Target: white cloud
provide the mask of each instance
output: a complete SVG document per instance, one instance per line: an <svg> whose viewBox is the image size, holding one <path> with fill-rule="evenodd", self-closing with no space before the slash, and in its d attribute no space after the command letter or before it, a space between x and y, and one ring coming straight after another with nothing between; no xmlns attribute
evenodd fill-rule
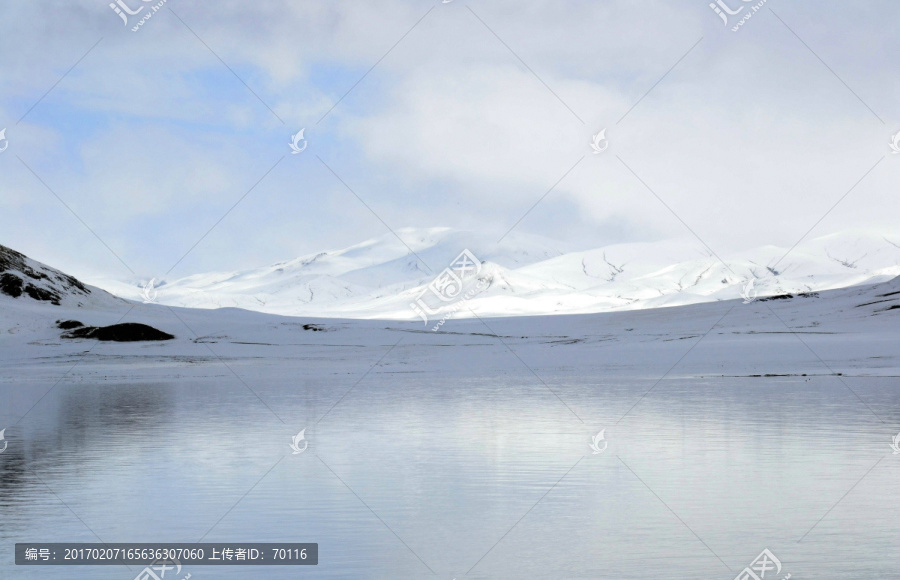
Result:
<svg viewBox="0 0 900 580"><path fill-rule="evenodd" d="M518 227L574 242L623 234L660 237L683 233L684 228L615 157L619 156L713 247L790 243L816 222L887 150L887 138L900 128L895 104L900 96L898 40L891 27L899 7L885 1L855 7L832 1L809 6L778 6L778 13L841 78L837 78L772 14L765 11L736 34L725 29L704 2L497 2L469 5L502 42L461 2L246 2L235 0L169 4L202 39L202 43L170 13L161 12L138 33L131 33L103 2L8 3L0 20L1 79L0 127L14 123L101 36L104 40L18 125L16 151L77 208L104 224L97 228L126 248L140 248L150 227L179 229L155 234L160 254L179 255L286 150L289 135L305 125L311 145L307 155L271 176L249 203L284 203L287 211L248 205L232 217L245 229L259 228L264 234L241 242L215 235L198 251L197 269L225 248L254 259L275 261L295 252L351 244L384 228L366 209L348 210L356 201L314 158L321 154L393 227L449 225L505 231L583 155L587 157ZM899 156L889 156L820 226L824 230L883 224L900 209L893 191ZM4 156L0 196L23 217L35 208L41 186L13 165L12 149ZM17 226L3 243L28 246L28 237L71 217L63 213L31 228ZM314 123L431 8L430 12L319 125ZM589 148L590 135L606 127L611 149L595 157ZM641 101L642 97L700 37L704 40ZM204 41L252 89L252 93L203 45ZM303 220L302 244L295 241L296 220ZM883 125L859 98L885 119ZM284 125L265 106L275 109Z"/></svg>

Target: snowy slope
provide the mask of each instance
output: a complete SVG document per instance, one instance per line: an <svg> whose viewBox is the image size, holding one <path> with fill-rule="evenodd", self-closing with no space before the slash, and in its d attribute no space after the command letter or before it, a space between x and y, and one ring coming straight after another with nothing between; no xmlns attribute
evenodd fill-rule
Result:
<svg viewBox="0 0 900 580"><path fill-rule="evenodd" d="M328 251L246 271L200 274L156 284L154 299L160 303L193 308L235 307L276 314L332 317L416 319L410 304L427 291L428 284L466 248L481 261L476 293L455 316L476 314L494 316L597 312L658 307L737 298L750 279L759 296L816 291L887 280L900 274L900 236L875 232L845 232L806 240L794 249L766 246L728 256L715 256L695 240L613 245L588 251L566 252L562 244L547 239L515 233L498 244L492 239L443 227L421 230L408 228L397 231L403 242L390 234L340 250ZM141 301L147 281L98 280L94 283L123 298Z"/></svg>
<svg viewBox="0 0 900 580"><path fill-rule="evenodd" d="M85 306L108 307L124 303L104 291L84 284L75 278L60 271L33 260L22 254L0 244L0 295L5 303L13 300L23 302L45 302L55 306L81 307Z"/></svg>
<svg viewBox="0 0 900 580"><path fill-rule="evenodd" d="M52 305L48 302L0 297L0 375L5 367L8 376L55 379L85 352L87 340L63 340L54 320L76 318L91 326L130 322L145 323L177 337L173 341L145 343L116 343L95 348L85 364L98 365L105 380L140 381L178 372L178 377L214 373L225 380L235 380L220 357L235 361L284 361L297 356L303 360L303 371L332 378L342 365L357 365L365 349L374 348L369 365L403 339L390 363L407 372L408 358L434 372L482 374L509 370L511 348L533 368L555 372L561 369L576 369L581 374L644 376L652 384L700 340L706 355L690 357L677 369L677 376L751 376L791 374L829 375L837 372L890 377L900 374L900 357L897 350L897 321L900 316L900 277L878 284L857 286L786 299L759 300L743 305L740 300L595 314L450 320L436 332L423 331L421 321L350 320L314 318L298 319L236 309L171 309L155 304L104 303ZM444 347L466 348L457 355L448 354Z"/></svg>

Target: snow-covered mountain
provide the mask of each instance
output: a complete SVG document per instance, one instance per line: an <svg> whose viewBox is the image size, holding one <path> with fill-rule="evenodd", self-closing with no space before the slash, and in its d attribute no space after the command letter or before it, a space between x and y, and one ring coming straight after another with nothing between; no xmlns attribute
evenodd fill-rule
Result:
<svg viewBox="0 0 900 580"><path fill-rule="evenodd" d="M900 234L846 232L810 239L792 249L769 245L729 256L715 256L697 241L671 241L614 245L587 251L569 251L559 242L517 233L498 243L482 236L446 228L406 229L397 232L402 242L391 233L341 250L327 251L252 270L201 274L158 282L101 280L94 283L120 297L194 308L236 307L275 314L329 317L417 319L412 303L422 305L431 321L458 309L454 316L479 315L531 315L598 312L666 306L738 298L752 279L750 294L760 296L810 292L890 279L900 274ZM463 281L461 293L454 287L452 262L466 250L480 263L463 272L472 278ZM443 273L450 286L429 284ZM438 288L448 289L440 299Z"/></svg>

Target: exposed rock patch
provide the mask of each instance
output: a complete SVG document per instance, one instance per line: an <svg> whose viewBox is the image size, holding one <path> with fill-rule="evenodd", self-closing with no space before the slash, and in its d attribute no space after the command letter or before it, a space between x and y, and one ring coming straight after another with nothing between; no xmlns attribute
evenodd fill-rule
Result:
<svg viewBox="0 0 900 580"><path fill-rule="evenodd" d="M0 277L0 291L17 299L23 292L23 280L17 276L10 273L3 273Z"/></svg>
<svg viewBox="0 0 900 580"><path fill-rule="evenodd" d="M95 339L103 341L131 342L140 341L161 341L174 339L174 336L144 324L138 323L123 323L102 327L84 326L62 334L62 338L68 339L85 338Z"/></svg>
<svg viewBox="0 0 900 580"><path fill-rule="evenodd" d="M777 300L789 300L795 297L793 294L782 294L780 295L776 295L760 298L759 301L761 302ZM812 298L819 297L819 292L805 292L797 294L797 297L808 298Z"/></svg>

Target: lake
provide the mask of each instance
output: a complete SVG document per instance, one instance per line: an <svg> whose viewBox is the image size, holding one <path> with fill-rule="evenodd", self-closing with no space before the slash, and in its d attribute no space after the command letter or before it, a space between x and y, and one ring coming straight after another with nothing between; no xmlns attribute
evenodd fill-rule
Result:
<svg viewBox="0 0 900 580"><path fill-rule="evenodd" d="M709 377L672 373L646 394L661 374L605 373L597 360L581 370L541 369L543 384L512 356L482 372L466 365L461 347L420 358L419 345L399 345L377 368L329 376L327 356L310 369L308 353L297 359L235 359L228 363L247 386L216 362L158 370L152 380L120 380L132 363L83 362L6 435L10 447L0 457L0 575L4 578L80 578L132 580L141 567L14 567L11 548L15 542L318 542L320 563L315 567L185 567L177 578L402 578L734 578L766 548L778 559L782 571L768 570L764 578L887 578L900 571L900 506L891 493L900 477L900 460L889 448L892 429L867 409L837 377ZM879 411L900 409L895 377L847 377L842 379L865 400L877 400ZM47 382L6 380L3 393L21 413L47 389ZM293 455L290 441L303 428L308 448ZM594 453L589 443L605 427L601 453Z"/></svg>

